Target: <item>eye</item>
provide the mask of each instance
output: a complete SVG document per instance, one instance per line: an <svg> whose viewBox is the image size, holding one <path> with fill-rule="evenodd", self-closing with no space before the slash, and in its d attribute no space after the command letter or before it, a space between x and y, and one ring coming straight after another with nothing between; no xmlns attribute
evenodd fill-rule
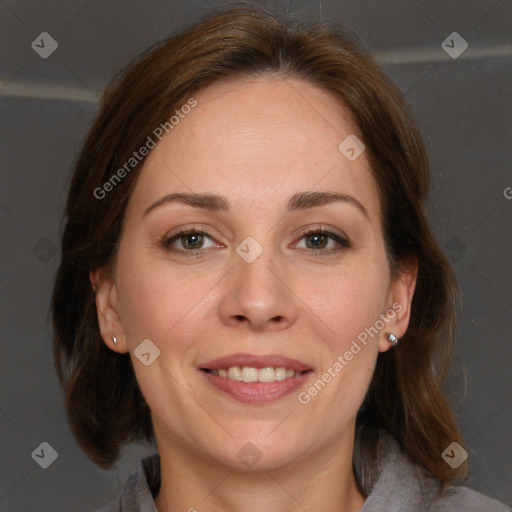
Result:
<svg viewBox="0 0 512 512"><path fill-rule="evenodd" d="M200 229L191 228L181 230L176 234L169 237L162 237L161 244L166 250L173 252L180 252L185 254L188 256L198 255L206 249L217 246L211 237L207 232ZM207 239L211 241L210 245L205 245Z"/></svg>
<svg viewBox="0 0 512 512"><path fill-rule="evenodd" d="M350 247L349 241L344 237L323 228L316 228L314 229L310 229L302 233L300 240L306 240L305 247L299 247L312 250L314 256L319 256L329 254L337 253L345 249Z"/></svg>
<svg viewBox="0 0 512 512"><path fill-rule="evenodd" d="M221 246L221 244L217 244L209 233L203 230L193 227L179 230L177 234L162 237L160 241L161 246L166 250L170 252L180 253L186 256L198 256L204 253L208 249ZM341 252L345 249L350 247L349 241L344 237L338 234L323 228L310 228L302 233L296 247L307 250L313 257L328 255ZM300 241L305 240L305 246L300 247Z"/></svg>

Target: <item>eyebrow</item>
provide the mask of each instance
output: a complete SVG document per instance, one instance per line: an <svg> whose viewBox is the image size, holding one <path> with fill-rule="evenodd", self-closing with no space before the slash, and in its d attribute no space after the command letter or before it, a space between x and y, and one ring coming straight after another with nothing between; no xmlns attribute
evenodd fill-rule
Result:
<svg viewBox="0 0 512 512"><path fill-rule="evenodd" d="M192 207L215 211L229 211L230 207L227 198L219 195L203 193L172 193L164 196L149 206L143 213L143 217L152 211L165 205L173 203L181 203ZM296 211L329 204L336 202L342 202L350 204L356 207L370 221L370 217L366 209L356 198L347 194L335 192L313 192L300 192L293 195L288 202L286 209L289 212Z"/></svg>

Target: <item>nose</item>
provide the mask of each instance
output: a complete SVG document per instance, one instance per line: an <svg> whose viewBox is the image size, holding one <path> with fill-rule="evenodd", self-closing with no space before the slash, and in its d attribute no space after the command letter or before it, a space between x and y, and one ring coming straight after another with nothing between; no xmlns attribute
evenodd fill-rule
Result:
<svg viewBox="0 0 512 512"><path fill-rule="evenodd" d="M293 292L293 284L291 280L291 272L286 270L284 263L279 266L273 258L270 250L265 249L260 256L250 263L235 255L235 266L229 274L226 288L223 294L220 305L220 314L223 323L231 326L250 329L254 331L274 331L288 328L296 321L297 313L297 299Z"/></svg>

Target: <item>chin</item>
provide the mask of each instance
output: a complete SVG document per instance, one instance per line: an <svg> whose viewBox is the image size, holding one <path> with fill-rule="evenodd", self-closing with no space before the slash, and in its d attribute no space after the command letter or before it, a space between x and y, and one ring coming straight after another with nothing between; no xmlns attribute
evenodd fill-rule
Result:
<svg viewBox="0 0 512 512"><path fill-rule="evenodd" d="M286 467L304 456L304 441L300 441L296 436L290 436L288 432L284 435L272 437L272 433L269 435L265 432L272 432L267 423L264 429L255 430L248 428L244 434L239 433L226 443L221 443L219 448L223 453L212 454L221 464L235 470L254 472L276 470Z"/></svg>

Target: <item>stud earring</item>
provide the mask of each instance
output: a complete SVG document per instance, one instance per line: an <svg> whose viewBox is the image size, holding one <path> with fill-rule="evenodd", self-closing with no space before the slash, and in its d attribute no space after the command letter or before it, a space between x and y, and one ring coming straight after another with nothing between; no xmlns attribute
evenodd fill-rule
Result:
<svg viewBox="0 0 512 512"><path fill-rule="evenodd" d="M112 338L113 338L114 345L117 346L117 339L113 334Z"/></svg>
<svg viewBox="0 0 512 512"><path fill-rule="evenodd" d="M393 333L388 333L387 336L387 340L395 346L397 345L399 340L398 339Z"/></svg>

